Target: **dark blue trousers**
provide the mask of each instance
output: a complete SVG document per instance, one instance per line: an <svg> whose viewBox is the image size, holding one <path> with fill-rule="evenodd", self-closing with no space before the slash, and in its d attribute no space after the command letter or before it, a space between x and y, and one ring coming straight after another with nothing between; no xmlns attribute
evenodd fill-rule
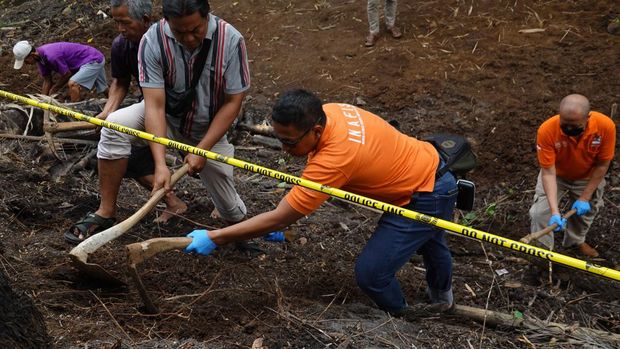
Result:
<svg viewBox="0 0 620 349"><path fill-rule="evenodd" d="M429 295L432 303L452 303L452 264L451 255L446 243L444 230L403 217L384 212L375 231L358 257L355 267L356 280L360 288L383 310L395 314L403 310L407 305L399 283L395 275L410 259L414 253L422 254L424 262ZM455 178L449 171L436 181L433 192L427 193L415 193L406 208L445 220L451 220L456 200L457 190Z"/></svg>

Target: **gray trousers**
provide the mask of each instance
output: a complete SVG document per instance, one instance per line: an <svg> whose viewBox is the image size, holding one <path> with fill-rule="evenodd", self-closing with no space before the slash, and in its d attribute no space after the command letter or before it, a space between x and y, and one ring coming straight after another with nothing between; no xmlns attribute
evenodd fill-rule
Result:
<svg viewBox="0 0 620 349"><path fill-rule="evenodd" d="M589 213L582 216L573 215L568 221L566 229L564 233L563 242L563 247L570 247L585 242L586 235L596 215L604 205L603 194L606 183L604 178L597 188L590 201L591 209ZM535 232L545 228L551 216L551 212L543 186L542 179L542 173L539 173L536 186L533 205L531 207L529 212L531 220L531 232ZM556 177L558 190L558 203L565 195L569 195L571 203L578 199L585 188L589 180L583 180L571 181ZM554 248L554 236L552 232L538 239L545 247L551 250Z"/></svg>
<svg viewBox="0 0 620 349"><path fill-rule="evenodd" d="M380 31L380 25L379 4L380 0L368 0L367 7L368 18L369 26L370 33L374 34L378 34ZM385 0L385 7L384 12L385 22L387 27L392 27L395 25L396 15L397 0Z"/></svg>
<svg viewBox="0 0 620 349"><path fill-rule="evenodd" d="M237 222L243 219L247 211L244 203L239 196L234 186L233 167L229 165L212 160L208 160L200 175L201 180L209 193L216 208L223 219L229 222ZM111 160L129 158L132 143L141 142L147 142L139 138L103 127L98 147L97 158ZM145 107L143 101L111 113L106 120L115 123L139 130L145 130ZM234 157L234 146L230 144L224 135L210 150L216 153L230 157ZM190 145L196 145L198 141L185 139L179 133L168 128L168 138Z"/></svg>

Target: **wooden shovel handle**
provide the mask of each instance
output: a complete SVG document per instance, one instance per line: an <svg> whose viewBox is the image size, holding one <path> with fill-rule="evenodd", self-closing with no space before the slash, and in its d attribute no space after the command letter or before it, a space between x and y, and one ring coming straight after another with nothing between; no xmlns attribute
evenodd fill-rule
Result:
<svg viewBox="0 0 620 349"><path fill-rule="evenodd" d="M188 237L174 237L170 238L156 238L137 243L126 245L126 249L128 254L128 262L130 266L134 266L159 253L175 249L182 249L186 247L191 243L193 239Z"/></svg>
<svg viewBox="0 0 620 349"><path fill-rule="evenodd" d="M557 228L557 224L553 224L541 230L527 235L520 239L521 242L525 243L529 243L534 240L536 240L552 231ZM569 218L574 214L576 213L576 209L573 209L569 211L563 216L564 220Z"/></svg>

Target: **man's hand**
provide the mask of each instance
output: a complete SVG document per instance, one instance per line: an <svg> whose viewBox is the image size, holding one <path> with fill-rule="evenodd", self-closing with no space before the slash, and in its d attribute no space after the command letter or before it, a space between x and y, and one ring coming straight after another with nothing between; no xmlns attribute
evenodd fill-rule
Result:
<svg viewBox="0 0 620 349"><path fill-rule="evenodd" d="M580 200L576 200L573 205L571 209L575 209L576 211L577 216L581 216L586 214L591 211L591 207L588 201Z"/></svg>
<svg viewBox="0 0 620 349"><path fill-rule="evenodd" d="M186 155L184 162L188 164L189 166L189 174L191 175L200 173L203 169L206 163L207 159L201 156L199 156L189 153L191 154Z"/></svg>
<svg viewBox="0 0 620 349"><path fill-rule="evenodd" d="M167 166L155 166L153 178L153 186L152 193L154 193L161 188L164 188L167 193L171 190L171 174Z"/></svg>
<svg viewBox="0 0 620 349"><path fill-rule="evenodd" d="M107 112L103 111L102 112L95 116L97 118L102 120L106 120L109 114Z"/></svg>
<svg viewBox="0 0 620 349"><path fill-rule="evenodd" d="M215 249L217 248L217 245L209 238L207 230L195 230L190 233L186 236L192 238L192 241L184 250L185 253L192 253L192 252L207 256Z"/></svg>
<svg viewBox="0 0 620 349"><path fill-rule="evenodd" d="M564 229L567 221L558 214L555 214L550 217L548 224L548 226L550 226L557 223L557 227L552 231L557 232L558 232Z"/></svg>

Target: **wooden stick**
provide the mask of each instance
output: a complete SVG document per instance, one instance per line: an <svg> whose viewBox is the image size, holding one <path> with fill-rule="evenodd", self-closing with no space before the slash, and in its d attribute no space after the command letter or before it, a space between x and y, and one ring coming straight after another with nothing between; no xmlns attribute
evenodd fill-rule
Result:
<svg viewBox="0 0 620 349"><path fill-rule="evenodd" d="M552 231L557 228L557 224L553 224L541 230L527 235L520 239L521 242L528 244L532 241L536 240ZM576 209L569 210L562 218L567 219L571 217L572 215L576 213Z"/></svg>
<svg viewBox="0 0 620 349"><path fill-rule="evenodd" d="M25 136L21 135L11 134L0 133L0 138L11 139L23 140L30 141L39 141L46 140L46 136ZM72 144L91 145L97 145L99 142L92 140L68 139L70 138L54 138L55 142Z"/></svg>

